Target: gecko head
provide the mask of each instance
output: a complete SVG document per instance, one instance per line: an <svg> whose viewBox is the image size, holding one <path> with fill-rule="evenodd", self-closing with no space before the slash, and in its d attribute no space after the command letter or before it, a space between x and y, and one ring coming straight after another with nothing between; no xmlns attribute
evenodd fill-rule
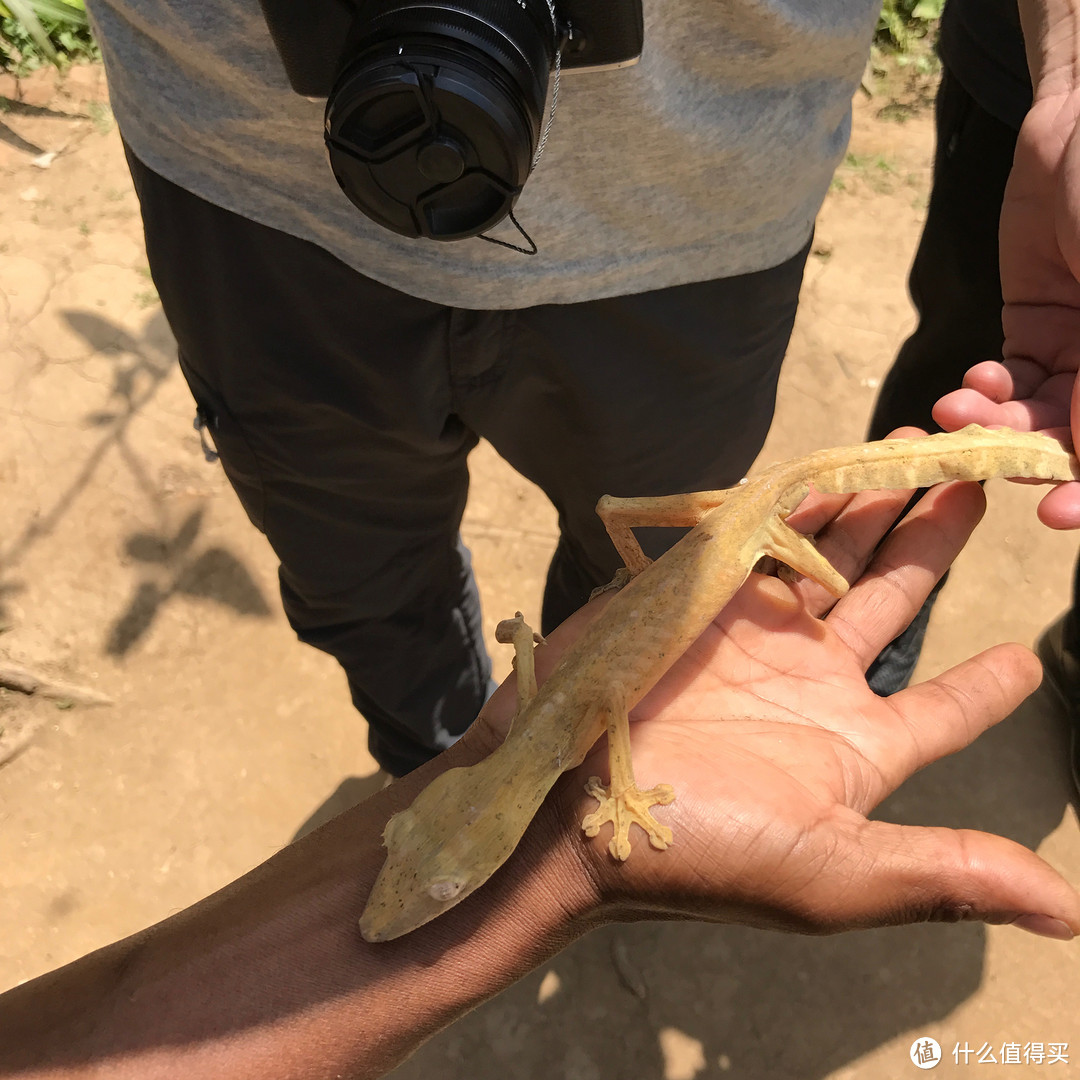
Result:
<svg viewBox="0 0 1080 1080"><path fill-rule="evenodd" d="M527 815L519 825L510 825L510 816L494 809L490 797L478 805L474 786L460 783L458 768L441 775L408 808L391 817L382 835L388 854L369 896L359 924L363 938L370 942L390 941L426 923L457 904L482 885L514 849L529 820Z"/></svg>

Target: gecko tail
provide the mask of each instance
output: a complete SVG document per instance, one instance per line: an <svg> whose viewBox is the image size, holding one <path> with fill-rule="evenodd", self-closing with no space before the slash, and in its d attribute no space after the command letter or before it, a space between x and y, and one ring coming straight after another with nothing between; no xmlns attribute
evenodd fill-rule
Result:
<svg viewBox="0 0 1080 1080"><path fill-rule="evenodd" d="M456 905L485 883L514 850L548 790L537 790L530 799L514 781L511 771L504 765L501 747L473 766L448 770L426 787L408 808L390 818L383 835L388 855L371 891L359 923L362 936L371 943L392 940L419 927Z"/></svg>
<svg viewBox="0 0 1080 1080"><path fill-rule="evenodd" d="M842 464L828 467L814 476L814 487L821 492L853 492L874 488L916 488L953 480L985 480L1001 477L1023 477L1057 482L1080 479L1080 467L1075 456L1046 434L999 429L988 429L972 424L956 432L873 442L850 448L852 458ZM810 457L821 460L836 451L823 451Z"/></svg>

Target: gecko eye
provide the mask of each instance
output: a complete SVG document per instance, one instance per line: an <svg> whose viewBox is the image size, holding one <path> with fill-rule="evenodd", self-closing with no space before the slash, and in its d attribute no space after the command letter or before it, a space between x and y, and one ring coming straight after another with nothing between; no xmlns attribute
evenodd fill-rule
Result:
<svg viewBox="0 0 1080 1080"><path fill-rule="evenodd" d="M383 833L384 845L389 851L403 843L411 830L414 816L411 812L411 807L395 814L388 820Z"/></svg>
<svg viewBox="0 0 1080 1080"><path fill-rule="evenodd" d="M466 879L460 878L443 877L434 879L428 886L428 893L435 901L446 902L458 896L467 884Z"/></svg>

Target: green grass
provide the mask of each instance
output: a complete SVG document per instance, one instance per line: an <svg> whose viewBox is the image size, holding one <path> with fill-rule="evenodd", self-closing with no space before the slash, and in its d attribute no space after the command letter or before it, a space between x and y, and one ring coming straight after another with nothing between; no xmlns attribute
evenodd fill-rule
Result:
<svg viewBox="0 0 1080 1080"><path fill-rule="evenodd" d="M77 60L98 59L99 53L91 34L83 0L0 0L0 69L22 76L49 63L62 68Z"/></svg>
<svg viewBox="0 0 1080 1080"><path fill-rule="evenodd" d="M877 45L891 52L903 55L911 53L917 44L930 35L944 8L945 0L884 0L879 17L875 40Z"/></svg>
<svg viewBox="0 0 1080 1080"><path fill-rule="evenodd" d="M860 155L849 151L845 156L844 165L855 170L871 170L888 174L896 173L895 167L882 155Z"/></svg>
<svg viewBox="0 0 1080 1080"><path fill-rule="evenodd" d="M905 187L917 187L920 181L918 176L912 173L901 174L896 165L882 154L861 154L849 151L839 166L831 184L831 191L856 191L865 186L876 193L891 194Z"/></svg>

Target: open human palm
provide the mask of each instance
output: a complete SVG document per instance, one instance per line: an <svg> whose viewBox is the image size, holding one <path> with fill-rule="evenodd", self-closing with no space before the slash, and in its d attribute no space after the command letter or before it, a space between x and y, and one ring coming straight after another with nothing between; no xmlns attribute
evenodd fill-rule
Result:
<svg viewBox="0 0 1080 1080"><path fill-rule="evenodd" d="M865 670L884 645L903 629L965 541L985 505L979 485L952 485L932 491L870 558L870 554L909 493L865 493L854 498L818 534L819 548L855 585L837 602L815 584L754 575L703 636L632 713L633 765L642 788L662 781L674 786L676 801L655 815L674 830L674 845L662 853L649 851L643 832L630 832L635 849L625 863L615 862L605 851L610 828L593 841L590 853L609 917L680 916L813 932L931 919L1011 922L1049 936L1068 937L1080 930L1080 901L1075 890L1038 856L1010 840L978 832L908 827L868 820L867 813L919 768L964 746L1011 711L1039 682L1039 664L1029 651L1018 645L1000 645L921 685L881 699L866 686ZM574 829L591 806L581 792L581 777L605 770L602 744L565 786L567 827ZM836 509L820 502L818 518Z"/></svg>
<svg viewBox="0 0 1080 1080"><path fill-rule="evenodd" d="M1068 441L1080 435L1080 396L1077 391L1077 372L1080 368L1080 128L1080 90L1067 89L1038 95L1021 129L1001 211L999 241L1002 298L1003 358L986 360L967 371L961 388L943 397L934 408L934 419L948 431L973 423L1031 431L1044 431ZM1080 527L1080 483L1069 483L1051 490L1040 503L1039 518L1054 529Z"/></svg>

